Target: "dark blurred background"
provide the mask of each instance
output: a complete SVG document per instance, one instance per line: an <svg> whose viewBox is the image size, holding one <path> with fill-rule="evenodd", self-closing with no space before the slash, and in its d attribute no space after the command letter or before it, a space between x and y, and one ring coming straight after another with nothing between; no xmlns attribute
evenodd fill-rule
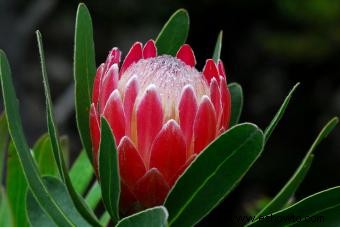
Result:
<svg viewBox="0 0 340 227"><path fill-rule="evenodd" d="M269 1L223 0L146 0L140 1L134 0L102 1L85 1L92 15L94 26L97 65L104 61L109 50L114 46L119 46L125 54L135 40L145 41L156 36L167 19L177 8L185 8L190 12L191 26L188 41L195 51L199 69L203 67L206 58L211 58L218 32L222 29L224 33L222 57L228 74L228 82L238 81L243 87L245 95L244 109L241 120L253 122L263 128L267 126L292 86L297 82L302 82L290 104L285 115L269 141L263 154L239 186L223 203L201 222L200 226L239 226L231 220L233 215L245 214L258 199L275 195L293 173L321 128L333 116L340 113L340 0L275 0ZM81 148L75 125L73 103L73 85L72 66L74 25L78 1L44 0L0 0L0 48L5 50L11 62L16 89L20 100L21 110L26 134L31 145L46 129L44 110L44 99L38 54L34 30L40 29L44 37L48 71L58 124L61 131L69 136L71 140L73 159ZM340 184L340 131L338 127L319 147L311 170L295 196L297 200L323 189ZM4 109L1 102L0 110Z"/></svg>

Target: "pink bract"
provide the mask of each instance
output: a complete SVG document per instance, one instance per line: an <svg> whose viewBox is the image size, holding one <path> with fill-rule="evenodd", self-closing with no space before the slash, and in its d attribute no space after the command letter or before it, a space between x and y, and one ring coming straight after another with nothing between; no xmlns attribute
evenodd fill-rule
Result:
<svg viewBox="0 0 340 227"><path fill-rule="evenodd" d="M218 136L228 128L231 109L230 93L227 86L225 69L221 60L216 63L211 59L207 60L201 73L195 68L196 62L194 52L188 44L184 44L177 53L176 57L165 55L157 56L157 50L153 40L149 40L144 46L139 42L135 42L120 66L121 54L118 48L112 48L105 62L98 67L93 88L92 103L90 109L90 127L95 165L98 169L98 152L100 140L100 116L104 116L110 125L117 145L121 183L121 190L120 209L123 214L162 204L169 191L178 178L199 153Z"/></svg>

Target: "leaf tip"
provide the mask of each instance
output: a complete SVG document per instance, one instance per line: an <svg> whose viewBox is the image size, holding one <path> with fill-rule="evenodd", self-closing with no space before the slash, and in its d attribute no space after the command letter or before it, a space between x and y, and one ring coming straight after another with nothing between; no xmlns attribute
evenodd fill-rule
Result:
<svg viewBox="0 0 340 227"><path fill-rule="evenodd" d="M324 128L323 129L321 133L324 132L325 132L324 136L322 137L327 137L329 134L335 127L338 123L339 122L339 118L336 116L334 117L329 121L328 122Z"/></svg>
<svg viewBox="0 0 340 227"><path fill-rule="evenodd" d="M181 8L174 12L170 18L173 18L180 15L184 16L187 20L188 24L188 28L190 23L190 18L188 10L184 9L186 8Z"/></svg>
<svg viewBox="0 0 340 227"><path fill-rule="evenodd" d="M2 49L0 49L0 75L3 73L1 73L3 69L2 70L2 66L1 68L2 61L6 61L7 60L7 56L4 50Z"/></svg>
<svg viewBox="0 0 340 227"><path fill-rule="evenodd" d="M300 86L301 82L297 82L294 86L293 89L295 89Z"/></svg>
<svg viewBox="0 0 340 227"><path fill-rule="evenodd" d="M90 13L85 3L81 2L82 3L79 3L77 10L77 17L78 19L78 15L81 13L84 13L90 15Z"/></svg>
<svg viewBox="0 0 340 227"><path fill-rule="evenodd" d="M86 4L84 2L80 2L78 5L78 10L81 9L87 9Z"/></svg>
<svg viewBox="0 0 340 227"><path fill-rule="evenodd" d="M332 118L332 119L330 120L336 124L338 124L339 120L339 117L336 116Z"/></svg>
<svg viewBox="0 0 340 227"><path fill-rule="evenodd" d="M223 30L221 29L218 36L221 40L223 37Z"/></svg>
<svg viewBox="0 0 340 227"><path fill-rule="evenodd" d="M189 15L188 11L184 8L180 8L176 11L175 11L174 15L177 14L181 13L186 14L184 15L189 17Z"/></svg>

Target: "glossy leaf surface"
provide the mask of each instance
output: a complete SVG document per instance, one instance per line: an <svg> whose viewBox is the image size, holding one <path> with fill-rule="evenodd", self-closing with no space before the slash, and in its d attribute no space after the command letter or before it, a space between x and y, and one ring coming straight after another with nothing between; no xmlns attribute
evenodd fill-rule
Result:
<svg viewBox="0 0 340 227"><path fill-rule="evenodd" d="M80 214L75 207L65 185L57 178L49 176L47 176L42 178L47 188L51 194L55 199L56 204L62 209L71 217L73 222L72 226L83 226L85 227L90 226ZM56 226L56 223L52 221L52 219L43 211L33 195L29 192L26 199L28 216L30 222L32 226L36 227L45 226Z"/></svg>
<svg viewBox="0 0 340 227"><path fill-rule="evenodd" d="M81 3L78 7L76 19L74 49L74 69L75 91L76 119L80 136L83 146L92 161L92 148L89 127L89 110L91 103L92 90L94 78L96 71L95 54L93 36L92 20L89 12L85 4Z"/></svg>
<svg viewBox="0 0 340 227"><path fill-rule="evenodd" d="M235 188L252 165L259 156L262 150L263 144L263 133L256 125L246 123L235 126L226 132L208 146L193 162L190 166L179 179L165 201L165 205L170 214L169 221L169 226L189 226L194 225L206 215L215 207Z"/></svg>
<svg viewBox="0 0 340 227"><path fill-rule="evenodd" d="M9 204L14 218L14 222L16 226L20 226L24 227L29 225L26 217L26 210L24 205L27 187L26 180L16 151L13 143L10 143L8 147L7 172L6 170L6 191Z"/></svg>
<svg viewBox="0 0 340 227"><path fill-rule="evenodd" d="M140 212L132 215L121 220L117 225L117 227L166 227L167 223L168 213L165 207L159 206L158 207L154 207Z"/></svg>
<svg viewBox="0 0 340 227"><path fill-rule="evenodd" d="M120 185L120 180L118 166L118 160L116 147L113 135L110 126L106 120L102 116L101 121L101 139L99 151L99 172L101 189L104 203L107 210L110 214L113 221L115 224L119 219L119 207Z"/></svg>
<svg viewBox="0 0 340 227"><path fill-rule="evenodd" d="M63 226L72 226L73 221L71 217L57 204L55 200L48 191L40 176L32 156L25 137L23 131L21 120L19 113L18 101L17 101L11 75L10 67L6 56L4 52L0 50L0 77L6 115L7 116L9 133L13 142L15 148L18 153L19 158L24 171L27 182L30 189L41 206L45 211L53 220L57 224Z"/></svg>
<svg viewBox="0 0 340 227"><path fill-rule="evenodd" d="M268 219L275 220L281 219L279 223L275 223L275 226L329 226L340 226L340 221L339 217L340 209L340 186L328 189L307 197L287 208L277 212L270 215ZM273 226L273 221L266 221L265 217L261 216L259 219L247 225L253 227L258 226L262 227L269 226ZM309 222L303 222L298 218L288 218L291 217L296 217L298 216L302 218L308 217L311 220L312 217L322 217L323 222L317 222L313 223ZM284 219L283 217L289 217Z"/></svg>
<svg viewBox="0 0 340 227"><path fill-rule="evenodd" d="M179 9L174 13L166 23L157 37L156 42L157 51L159 55L166 54L174 56L182 44L183 45L186 41L189 30L189 16L187 11L183 9Z"/></svg>
<svg viewBox="0 0 340 227"><path fill-rule="evenodd" d="M243 106L243 91L241 86L237 83L230 83L228 86L230 92L231 98L231 109L230 128L238 123L242 112Z"/></svg>
<svg viewBox="0 0 340 227"><path fill-rule="evenodd" d="M59 138L58 131L55 124L55 120L51 98L49 85L47 75L44 53L41 34L39 31L36 32L38 44L40 56L44 88L45 92L46 100L47 124L49 134L51 142L52 150L58 167L59 173L66 185L72 199L76 207L85 219L89 221L92 225L99 226L99 223L94 214L92 210L87 207L83 199L75 190L71 181L66 165L60 143Z"/></svg>
<svg viewBox="0 0 340 227"><path fill-rule="evenodd" d="M217 39L214 50L213 54L213 58L216 63L217 63L220 58L222 46L223 32L224 31L220 31L220 32Z"/></svg>

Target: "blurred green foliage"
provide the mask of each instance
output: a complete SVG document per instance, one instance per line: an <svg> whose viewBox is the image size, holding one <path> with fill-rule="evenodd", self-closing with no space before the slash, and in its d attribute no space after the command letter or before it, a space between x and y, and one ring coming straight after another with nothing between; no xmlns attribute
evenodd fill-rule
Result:
<svg viewBox="0 0 340 227"><path fill-rule="evenodd" d="M291 60L292 61L302 61L319 60L328 56L338 50L340 46L340 1L334 0L302 0L298 1L294 0L277 0L276 3L278 11L284 19L290 21L286 29L276 28L258 35L258 38L262 44L265 50L271 53Z"/></svg>

